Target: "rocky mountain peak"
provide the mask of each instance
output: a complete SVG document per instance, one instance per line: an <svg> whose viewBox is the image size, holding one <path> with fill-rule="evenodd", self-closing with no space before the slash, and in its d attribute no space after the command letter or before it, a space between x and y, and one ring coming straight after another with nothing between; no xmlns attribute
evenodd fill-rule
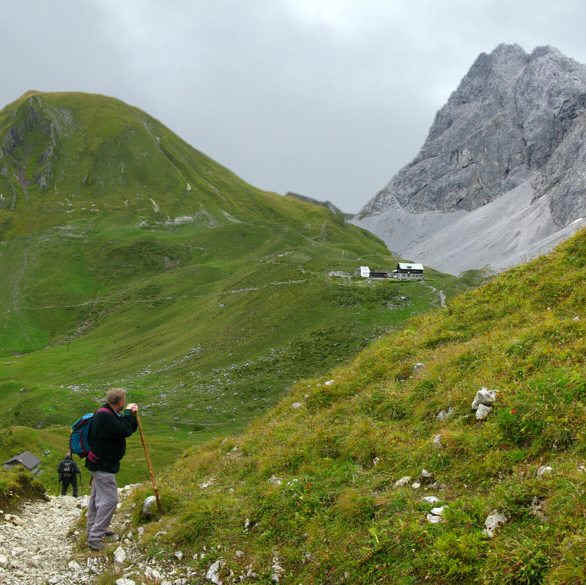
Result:
<svg viewBox="0 0 586 585"><path fill-rule="evenodd" d="M415 159L395 175L386 187L375 196L357 216L357 223L367 227L363 219L399 208L411 214L472 212L496 201L505 194L529 182L533 201L547 196L552 227L563 228L576 218L586 215L586 179L583 171L570 173L570 168L586 160L586 148L579 137L586 128L586 67L550 46L537 47L529 55L517 44L500 44L490 53L481 53L443 107L437 113L426 140ZM392 250L402 251L391 239L388 243ZM418 241L426 238L423 233L418 235Z"/></svg>
<svg viewBox="0 0 586 585"><path fill-rule="evenodd" d="M529 56L530 60L534 60L539 59L545 57L549 58L569 61L571 60L562 53L556 48L549 45L545 45L536 47Z"/></svg>

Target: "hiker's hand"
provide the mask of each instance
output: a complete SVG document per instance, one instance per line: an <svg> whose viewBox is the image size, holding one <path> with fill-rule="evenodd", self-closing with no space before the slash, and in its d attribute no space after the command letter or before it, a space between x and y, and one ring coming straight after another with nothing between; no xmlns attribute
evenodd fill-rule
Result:
<svg viewBox="0 0 586 585"><path fill-rule="evenodd" d="M138 411L138 406L136 403L132 403L127 406L127 407L132 413L136 414Z"/></svg>

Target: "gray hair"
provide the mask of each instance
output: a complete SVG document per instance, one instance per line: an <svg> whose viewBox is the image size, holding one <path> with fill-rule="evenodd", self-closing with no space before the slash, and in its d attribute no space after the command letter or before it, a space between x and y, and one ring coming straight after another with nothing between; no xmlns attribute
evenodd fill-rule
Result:
<svg viewBox="0 0 586 585"><path fill-rule="evenodd" d="M123 388L110 388L106 394L106 399L107 403L113 406L120 404L120 402L126 398L126 390Z"/></svg>

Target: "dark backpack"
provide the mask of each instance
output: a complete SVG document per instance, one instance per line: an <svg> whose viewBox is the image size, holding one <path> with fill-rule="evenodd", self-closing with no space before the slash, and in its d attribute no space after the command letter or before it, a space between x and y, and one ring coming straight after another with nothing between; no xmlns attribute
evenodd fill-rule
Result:
<svg viewBox="0 0 586 585"><path fill-rule="evenodd" d="M72 459L66 459L62 462L61 467L61 476L69 478L75 475L75 465Z"/></svg>

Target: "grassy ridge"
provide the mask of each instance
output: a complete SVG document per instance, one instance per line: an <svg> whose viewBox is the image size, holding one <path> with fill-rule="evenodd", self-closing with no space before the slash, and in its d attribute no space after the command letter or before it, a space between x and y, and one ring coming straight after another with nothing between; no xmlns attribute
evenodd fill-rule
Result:
<svg viewBox="0 0 586 585"><path fill-rule="evenodd" d="M425 283L366 283L358 279L328 277L330 271L354 272L360 264L391 268L395 260L379 239L345 222L343 215L317 204L258 190L181 140L152 117L115 99L85 94L45 94L30 92L0 112L0 368L1 424L6 427L61 428L94 407L108 385L128 387L132 400L142 404L146 428L162 448L173 440L176 444L159 463L171 463L180 447L241 429L278 399L293 381L327 370L355 353L384 331L400 327L409 317L438 304L437 288L450 296L470 283L431 271ZM143 472L126 477L142 480Z"/></svg>
<svg viewBox="0 0 586 585"><path fill-rule="evenodd" d="M206 555L193 562L203 571L218 558L224 559L224 582L235 580L251 566L258 575L257 582L269 582L275 557L283 569L280 583L507 584L577 585L586 581L583 558L586 535L585 406L586 232L581 232L548 256L502 274L480 289L460 295L445 309L411 319L405 329L376 341L349 363L334 369L326 376L300 380L286 397L242 433L187 452L167 476L163 489L168 514L146 526L147 546L155 556L177 548ZM469 405L482 385L498 390L496 405L485 422L477 421ZM431 489L394 486L402 476L418 477L423 467L432 473L438 484ZM508 517L493 539L483 536L485 518L495 509ZM429 524L425 517L433 506L421 498L435 494L445 506L443 523ZM541 465L551 466L551 473L537 477ZM451 408L449 417L441 421L436 415Z"/></svg>

